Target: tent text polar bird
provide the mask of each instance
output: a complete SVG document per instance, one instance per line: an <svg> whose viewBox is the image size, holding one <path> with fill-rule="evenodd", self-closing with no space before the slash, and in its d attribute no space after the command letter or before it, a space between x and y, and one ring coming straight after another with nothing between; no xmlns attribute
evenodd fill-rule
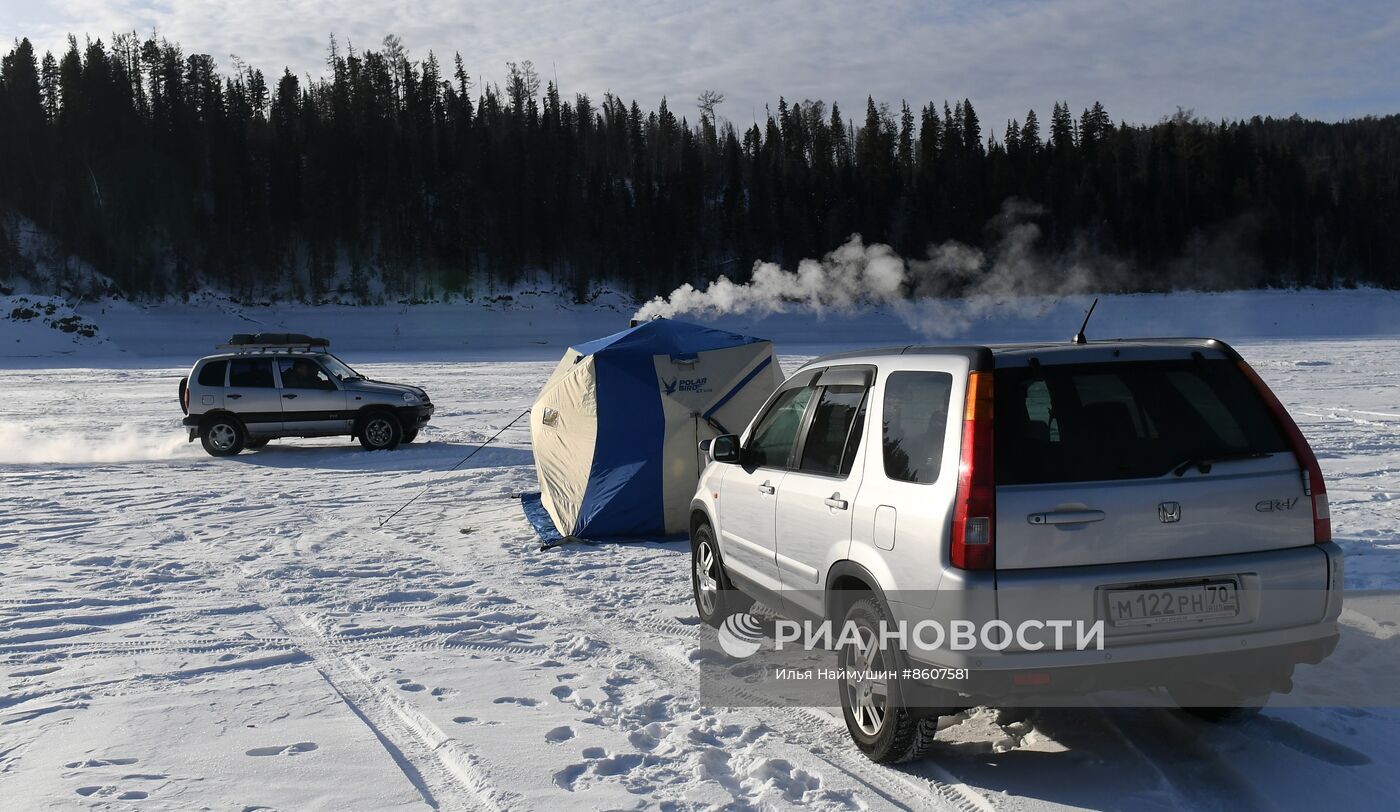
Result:
<svg viewBox="0 0 1400 812"><path fill-rule="evenodd" d="M690 501L704 464L697 443L724 433L739 433L784 378L769 341L682 322L659 319L569 349L547 382L530 412L532 440L542 503L561 535L595 539L685 533Z"/></svg>

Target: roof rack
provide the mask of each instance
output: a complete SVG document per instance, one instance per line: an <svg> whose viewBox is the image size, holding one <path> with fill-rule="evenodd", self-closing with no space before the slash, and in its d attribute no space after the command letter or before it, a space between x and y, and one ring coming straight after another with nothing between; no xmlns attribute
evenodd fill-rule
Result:
<svg viewBox="0 0 1400 812"><path fill-rule="evenodd" d="M257 334L234 334L228 343L215 346L216 348L234 350L240 353L255 353L280 350L308 352L329 350L330 342L324 338L317 338L302 334L280 333L261 333Z"/></svg>

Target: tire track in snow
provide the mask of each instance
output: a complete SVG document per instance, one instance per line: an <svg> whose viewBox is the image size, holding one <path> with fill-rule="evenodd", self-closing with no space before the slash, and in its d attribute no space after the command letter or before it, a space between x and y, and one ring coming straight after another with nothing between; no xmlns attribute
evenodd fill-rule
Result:
<svg viewBox="0 0 1400 812"><path fill-rule="evenodd" d="M1180 809L1216 808L1239 812L1276 809L1274 805L1224 757L1201 742L1197 731L1193 731L1168 708L1147 709L1097 709L1107 726L1136 754L1157 773L1164 785L1177 795ZM1124 715L1131 713L1142 714L1155 723L1145 732Z"/></svg>
<svg viewBox="0 0 1400 812"><path fill-rule="evenodd" d="M371 673L337 650L335 643L304 614L285 601L283 593L272 585L265 584L265 578L241 564L228 563L232 581L239 590L265 607L267 615L306 655L326 683L369 730L431 807L509 810L519 797L492 784L490 771L479 756L461 742L448 736L426 717L383 688ZM210 553L210 561L220 561L216 547L198 540ZM166 526L164 531L188 539L183 532Z"/></svg>
<svg viewBox="0 0 1400 812"><path fill-rule="evenodd" d="M929 765L931 771L942 775L929 779L873 764L850 743L843 722L818 709L768 705L782 715L758 714L747 708L732 709L781 734L788 743L809 751L812 757L845 774L895 806L925 809L958 809L967 812L993 812L997 805L935 765ZM497 577L488 588L517 604L527 606L572 628L650 666L666 683L682 685L697 679L692 662L665 646L658 646L652 637L623 634L620 629L635 626L660 631L686 630L672 639L692 646L704 633L675 622L673 627L662 618L624 619L622 623L603 623L593 619L587 611L580 612L575 598L539 581L512 572L509 577ZM408 544L416 555L431 555L444 570L471 576L458 559L434 544L409 542L385 529L377 533L395 546ZM506 584L528 584L529 588L517 594L502 587ZM820 752L810 746L817 739L827 744ZM765 701L764 697L754 694L754 701Z"/></svg>

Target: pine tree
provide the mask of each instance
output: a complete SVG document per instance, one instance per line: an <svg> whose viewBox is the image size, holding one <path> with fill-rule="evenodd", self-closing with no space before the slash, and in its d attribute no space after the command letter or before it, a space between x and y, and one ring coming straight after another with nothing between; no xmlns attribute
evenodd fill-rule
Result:
<svg viewBox="0 0 1400 812"><path fill-rule="evenodd" d="M1051 124L1051 144L1057 152L1064 152L1070 150L1075 146L1074 131L1074 124L1067 103L1056 102L1053 109Z"/></svg>
<svg viewBox="0 0 1400 812"><path fill-rule="evenodd" d="M47 120L52 122L57 116L60 101L58 64L51 52L46 52L42 63L40 83L43 100L43 106Z"/></svg>
<svg viewBox="0 0 1400 812"><path fill-rule="evenodd" d="M907 184L912 182L915 167L914 148L913 115L907 101L902 101L898 142L898 163L901 179Z"/></svg>
<svg viewBox="0 0 1400 812"><path fill-rule="evenodd" d="M981 156L984 152L979 120L970 100L964 99L961 106L962 112L962 134L964 141L964 148L968 154Z"/></svg>
<svg viewBox="0 0 1400 812"><path fill-rule="evenodd" d="M1027 111L1027 115L1020 136L1020 142L1023 148L1034 151L1038 151L1043 147L1037 115L1033 109Z"/></svg>

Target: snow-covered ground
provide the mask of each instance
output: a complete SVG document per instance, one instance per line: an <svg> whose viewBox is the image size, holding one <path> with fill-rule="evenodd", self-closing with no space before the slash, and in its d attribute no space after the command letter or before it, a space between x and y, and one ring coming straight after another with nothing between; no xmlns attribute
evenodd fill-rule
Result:
<svg viewBox="0 0 1400 812"><path fill-rule="evenodd" d="M837 710L707 707L699 701L695 665L717 646L694 616L683 543L570 546L542 554L512 495L535 488L527 430L513 429L454 473L442 473L531 402L563 344L615 330L630 311L541 307L529 315L484 309L409 310L392 326L381 313L273 317L265 310L194 311L111 304L77 309L103 332L96 343L39 344L32 327L5 327L32 348L0 363L0 605L0 808L217 808L221 809L738 807L1032 809L1075 807L1135 809L1376 808L1400 798L1400 710L1393 708L1277 708L1238 726L1210 726L1171 710L975 710L947 722L933 759L895 769L872 766L850 744ZM1209 333L1233 340L1292 409L1322 459L1351 590L1400 587L1400 330L1394 294L1359 292L1168 297L1116 297L1101 306L1090 334ZM181 433L175 383L195 355L245 320L329 334L353 364L368 356L397 360L359 365L371 376L425 385L440 409L417 443L392 453L368 454L346 440L286 441L232 459L212 460ZM777 317L747 328L776 338L789 370L800 355L835 345L904 341L909 329L895 319ZM1326 673L1394 674L1396 621L1370 601L1347 610L1343 640ZM1077 328L1079 301L1045 305L1044 321L985 317L959 337L1062 337ZM378 521L420 492L416 504L382 528ZM397 328L400 346L374 342Z"/></svg>

